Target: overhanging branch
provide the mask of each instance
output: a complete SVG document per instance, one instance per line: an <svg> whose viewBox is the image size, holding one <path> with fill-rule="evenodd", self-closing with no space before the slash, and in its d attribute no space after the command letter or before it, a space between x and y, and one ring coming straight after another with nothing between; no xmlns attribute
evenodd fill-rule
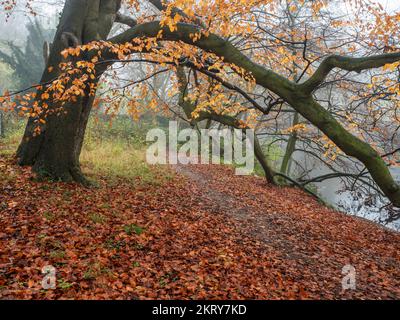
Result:
<svg viewBox="0 0 400 320"><path fill-rule="evenodd" d="M324 59L318 68L312 76L308 80L303 83L299 85L300 89L307 94L309 94L325 81L326 78L329 74L334 68L339 68L348 71L353 71L359 73L363 70L383 67L384 65L400 61L400 51L395 53L391 53L366 57L358 58L349 57L337 55L332 55Z"/></svg>
<svg viewBox="0 0 400 320"><path fill-rule="evenodd" d="M118 12L116 16L116 18L115 22L130 26L131 27L135 27L137 25L137 21L133 18L129 16L123 14L119 12Z"/></svg>

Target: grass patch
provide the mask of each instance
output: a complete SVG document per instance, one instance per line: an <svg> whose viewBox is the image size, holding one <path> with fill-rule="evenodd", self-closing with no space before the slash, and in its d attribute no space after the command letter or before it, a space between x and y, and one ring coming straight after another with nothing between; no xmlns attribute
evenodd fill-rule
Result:
<svg viewBox="0 0 400 320"><path fill-rule="evenodd" d="M51 251L49 256L51 257L49 258L56 260L60 260L64 259L66 253L64 252L66 251L58 250L54 250L56 251Z"/></svg>
<svg viewBox="0 0 400 320"><path fill-rule="evenodd" d="M105 267L104 267L99 263L95 263L91 265L90 265L85 271L82 278L85 280L95 280L95 279L103 274L108 274L108 275L112 274L112 272L109 268Z"/></svg>
<svg viewBox="0 0 400 320"><path fill-rule="evenodd" d="M174 174L169 170L162 166L152 166L147 164L145 159L146 147L145 138L147 131L158 124L154 123L139 124L134 122L125 116L120 116L112 121L112 126L109 119L100 119L91 118L88 126L83 149L80 160L83 168L84 174L88 175L95 182L98 178L102 178L112 184L118 183L122 180L132 182L132 186L153 185L158 186L173 178ZM6 138L0 138L0 156L9 156L14 155L22 138L26 120L19 118L10 118L6 125ZM14 179L13 175L9 176L2 174L0 180L6 183ZM51 186L43 187L44 188L51 188Z"/></svg>
<svg viewBox="0 0 400 320"><path fill-rule="evenodd" d="M140 235L144 232L144 228L141 227L134 224L128 224L130 225L125 225L123 229L129 235L133 234L134 232L136 235Z"/></svg>
<svg viewBox="0 0 400 320"><path fill-rule="evenodd" d="M145 138L148 130L156 126L160 126L159 122L153 123L149 120L140 123L134 122L125 116L119 116L112 120L92 118L89 124L87 133L81 156L81 162L84 169L84 172L96 179L96 176L101 176L111 183L117 183L121 180L132 182L132 186L143 185L161 185L165 182L172 179L174 175L171 171L161 166L152 166L147 164L145 155L146 153L146 143Z"/></svg>
<svg viewBox="0 0 400 320"><path fill-rule="evenodd" d="M48 211L44 211L46 212L43 212L43 216L46 220L51 221L53 221L55 219L55 215L52 213Z"/></svg>
<svg viewBox="0 0 400 320"><path fill-rule="evenodd" d="M5 137L1 138L0 136L0 156L11 156L15 154L24 132L24 128L25 122L20 119L16 119L7 123Z"/></svg>
<svg viewBox="0 0 400 320"><path fill-rule="evenodd" d="M58 282L58 287L63 290L66 290L72 287L75 284L70 283L63 279L60 279L56 282Z"/></svg>
<svg viewBox="0 0 400 320"><path fill-rule="evenodd" d="M105 223L107 219L103 215L95 213L93 213L89 215L89 219L93 222L96 223L101 224Z"/></svg>
<svg viewBox="0 0 400 320"><path fill-rule="evenodd" d="M97 175L104 177L109 181L116 183L121 179L129 181L136 185L141 184L159 185L173 177L172 173L158 166L151 166L146 163L145 154L145 148L137 149L127 142L120 140L90 140L85 143L81 156L81 162L85 173L95 177Z"/></svg>

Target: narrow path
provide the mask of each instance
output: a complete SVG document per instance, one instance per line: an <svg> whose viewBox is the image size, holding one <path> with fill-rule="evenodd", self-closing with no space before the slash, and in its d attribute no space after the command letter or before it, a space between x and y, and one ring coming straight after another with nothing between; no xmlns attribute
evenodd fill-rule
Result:
<svg viewBox="0 0 400 320"><path fill-rule="evenodd" d="M234 176L233 171L227 167L192 165L187 166L177 165L175 170L195 183L199 190L198 196L205 201L209 211L214 214L221 214L234 221L239 232L255 238L264 244L273 255L278 255L285 263L281 268L280 272L312 291L326 290L331 292L333 297L361 298L367 292L382 292L381 297L400 298L400 257L395 248L400 246L400 238L399 234L365 220L343 214L324 207L311 197L299 190L268 185L262 178ZM341 289L342 269L348 263L356 268L357 290L345 292ZM390 293L384 291L389 287Z"/></svg>

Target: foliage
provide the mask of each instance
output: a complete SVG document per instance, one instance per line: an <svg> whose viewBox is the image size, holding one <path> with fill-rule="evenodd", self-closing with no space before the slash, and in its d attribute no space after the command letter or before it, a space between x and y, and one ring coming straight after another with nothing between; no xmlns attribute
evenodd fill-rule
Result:
<svg viewBox="0 0 400 320"><path fill-rule="evenodd" d="M42 150L55 141L62 145L63 140L84 132L85 127L74 128L76 117L86 126L86 116L93 108L100 113L90 120L81 158L84 171L97 182L96 187L84 188L79 185L35 180L42 168L31 160L34 169L17 167L10 155L10 146L0 145L0 218L1 298L66 299L70 298L95 299L293 299L350 299L396 299L400 298L399 235L373 223L351 217L322 206L299 190L270 184L260 177L234 177L230 167L212 166L175 166L177 174L168 168L150 166L144 162L144 132L153 125L168 119L180 119L195 127L216 124L240 128L255 128L259 136L266 136L270 148L264 148L258 158L261 165L264 153L270 162L277 162L290 140L294 141L290 156L299 152L307 155L304 167L295 162L296 184L310 190L320 181L341 176L346 189L386 196L394 206L400 207L400 187L388 169L399 164L399 96L400 54L398 46L399 12L387 12L379 3L367 0L326 1L228 0L201 1L195 0L125 0L127 17L121 17L117 0L112 17L125 24L112 29L115 34L101 34L100 8L104 1L87 1L85 6L75 0L74 18L83 17L77 35L65 30L59 35L53 63L43 70L43 82L33 86L37 91L5 92L0 96L1 110L13 111L18 107L19 115L29 117L29 141L40 141ZM49 264L57 267L57 290L40 291L41 267ZM341 268L349 263L357 268L357 291L341 291ZM68 178L80 177L78 160L66 158ZM310 173L315 161L332 171L325 176L313 177ZM38 53L33 49L13 48L17 57ZM0 3L10 15L18 3L13 0ZM51 168L60 148L52 148L54 158L41 155ZM71 144L64 154L75 155L81 150ZM87 20L94 24L95 30L88 35ZM72 135L60 135L63 124ZM31 10L31 0L19 0ZM15 141L14 134L8 134L7 143Z"/></svg>
<svg viewBox="0 0 400 320"><path fill-rule="evenodd" d="M355 181L352 185L367 185L366 190L380 191L396 206L400 206L400 189L386 165L397 165L396 135L398 128L389 119L397 116L397 68L400 57L394 48L388 49L395 39L388 31L398 25L398 15L386 12L380 4L366 1L347 1L334 12L329 11L336 5L336 1L260 1L222 0L211 2L174 0L163 4L149 0L161 13L147 17L141 1L125 1L128 5L142 15L138 20L128 19L127 24L133 28L104 41L88 41L61 51L56 61L62 61L44 71L46 75L56 74L56 79L37 86L38 92L26 95L19 101L11 101L9 93L2 98L4 106L13 109L19 102L21 114L25 113L36 125L30 134L37 137L46 126L47 116L69 113L62 108L87 96L95 97L98 86L98 79L104 72L102 65L111 66L117 62L141 62L149 64L144 70L145 78L120 85L117 69L107 70L106 91L97 96L95 105L107 104L107 113L114 115L123 109L136 120L145 112L165 113L170 111L178 115L184 111L189 122L199 122L209 115L216 117L232 117L239 127L258 127L264 130L274 130L276 136L296 133L309 144L302 150L311 155L310 148L318 149L317 159L337 171L330 163L339 157L354 162L350 171L359 173L340 172L339 175ZM178 67L190 69L183 101L195 105L193 110L173 110L174 99L162 99L149 80L167 73L174 83L164 86L170 97L182 96ZM307 120L288 126L288 118L281 115L282 107L293 108ZM384 107L377 110L376 100L385 100ZM383 67L384 75L380 77L373 69ZM353 71L361 73L363 78L347 74ZM30 107L23 100L36 99ZM386 28L373 28L385 22ZM360 177L368 169L370 176ZM340 41L344 37L348 37L349 41ZM366 58L353 58L359 54ZM276 113L276 117L270 117L271 112ZM273 120L276 126L268 125ZM335 67L342 71L333 72ZM323 30L330 30L329 36Z"/></svg>
<svg viewBox="0 0 400 320"><path fill-rule="evenodd" d="M8 159L0 158L1 171L13 171L17 177L5 185L0 184L0 257L13 258L13 263L3 263L0 278L0 298L8 299L225 299L399 299L400 277L398 265L400 239L398 234L384 229L375 224L327 209L299 190L265 185L262 178L234 176L232 168L217 166L202 166L182 167L183 173L197 177L193 182L180 175L158 187L150 185L133 188L131 182L122 180L116 185L100 180L98 188L87 189L75 184L51 183L39 183L32 180L30 170L17 167ZM349 263L357 267L357 290L341 291L341 268ZM41 290L41 268L49 263L57 268L57 290ZM93 221L94 215L103 217L100 223ZM51 221L44 216L46 212L53 213Z"/></svg>

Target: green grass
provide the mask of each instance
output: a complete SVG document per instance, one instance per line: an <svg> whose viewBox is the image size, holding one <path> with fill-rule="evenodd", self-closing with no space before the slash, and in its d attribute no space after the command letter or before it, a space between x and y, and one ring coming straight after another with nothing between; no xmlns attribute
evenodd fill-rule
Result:
<svg viewBox="0 0 400 320"><path fill-rule="evenodd" d="M90 174L99 174L111 178L122 178L133 179L137 177L141 177L149 179L151 178L151 169L145 164L143 151L134 149L128 144L120 140L90 140L85 143L81 156L81 163L85 171L89 171Z"/></svg>
<svg viewBox="0 0 400 320"><path fill-rule="evenodd" d="M165 182L173 178L173 173L162 166L151 166L146 163L145 155L146 149L145 137L148 130L156 124L148 122L145 124L138 124L126 117L122 116L113 120L107 119L92 118L88 126L86 137L80 160L84 174L88 175L95 183L98 178L105 178L110 184L117 183L121 180L132 182L132 186L153 185L161 185ZM6 123L6 138L0 138L0 156L9 156L14 155L23 135L25 124L25 120L20 118L15 118L9 117ZM12 174L3 174L0 183L5 183L15 178Z"/></svg>
<svg viewBox="0 0 400 320"><path fill-rule="evenodd" d="M130 234L135 233L136 235L140 235L144 232L144 228L141 227L134 224L128 224L130 225L125 225L123 229L128 235L132 235Z"/></svg>
<svg viewBox="0 0 400 320"><path fill-rule="evenodd" d="M67 282L65 279L60 279L56 282L58 282L58 287L63 290L66 290L72 287L75 284Z"/></svg>
<svg viewBox="0 0 400 320"><path fill-rule="evenodd" d="M1 138L0 136L0 156L9 156L14 155L17 149L22 137L24 131L25 121L21 120L14 119L7 122L5 137Z"/></svg>
<svg viewBox="0 0 400 320"><path fill-rule="evenodd" d="M66 255L65 251L59 250L54 250L56 251L51 251L49 256L50 256L51 259L60 260L60 259L64 259L65 255Z"/></svg>
<svg viewBox="0 0 400 320"><path fill-rule="evenodd" d="M130 181L134 185L159 185L168 180L173 179L173 174L164 167L158 166L151 166L147 164L145 159L146 149L145 139L147 131L155 125L150 123L144 124L140 124L133 122L126 117L122 116L112 120L105 120L93 119L89 124L88 130L81 156L81 162L84 172L92 176L100 176L105 177L110 183L117 183L121 179Z"/></svg>
<svg viewBox="0 0 400 320"><path fill-rule="evenodd" d="M46 212L43 212L43 215L46 220L51 221L55 220L55 215L52 213L48 211L44 211Z"/></svg>
<svg viewBox="0 0 400 320"><path fill-rule="evenodd" d="M105 217L102 215L95 213L93 213L89 215L89 219L93 222L98 224L102 224L106 222L106 217Z"/></svg>

